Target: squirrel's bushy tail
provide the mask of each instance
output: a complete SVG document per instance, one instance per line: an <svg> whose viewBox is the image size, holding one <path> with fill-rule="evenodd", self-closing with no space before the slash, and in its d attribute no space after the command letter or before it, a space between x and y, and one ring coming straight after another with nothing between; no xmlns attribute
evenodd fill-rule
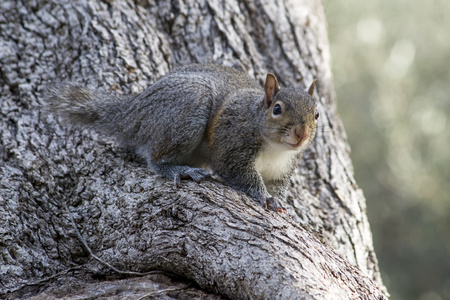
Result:
<svg viewBox="0 0 450 300"><path fill-rule="evenodd" d="M47 90L46 97L47 106L49 111L62 117L63 121L66 122L91 127L97 127L98 123L101 122L102 114L104 114L105 104L112 101L104 94L98 93L76 84L68 82L65 82Z"/></svg>

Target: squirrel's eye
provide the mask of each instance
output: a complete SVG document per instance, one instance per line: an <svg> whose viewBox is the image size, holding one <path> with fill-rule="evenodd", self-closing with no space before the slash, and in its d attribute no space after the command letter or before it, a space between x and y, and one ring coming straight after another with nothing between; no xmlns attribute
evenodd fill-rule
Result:
<svg viewBox="0 0 450 300"><path fill-rule="evenodd" d="M318 110L316 110L315 115L315 120L316 120L319 118L319 114L320 115Z"/></svg>
<svg viewBox="0 0 450 300"><path fill-rule="evenodd" d="M274 115L278 115L282 114L282 108L280 104L275 104L275 105L273 109L273 113Z"/></svg>

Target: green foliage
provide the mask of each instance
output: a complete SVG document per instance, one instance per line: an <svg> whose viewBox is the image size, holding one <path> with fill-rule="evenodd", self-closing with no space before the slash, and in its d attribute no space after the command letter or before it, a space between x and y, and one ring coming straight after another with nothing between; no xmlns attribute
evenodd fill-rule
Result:
<svg viewBox="0 0 450 300"><path fill-rule="evenodd" d="M348 134L357 181L364 191L368 202L368 212L372 227L375 245L384 281L392 295L391 299L450 299L450 157L449 153L450 79L449 65L450 61L450 2L443 0L403 0L387 1L325 0L324 4L327 17L335 85L339 110Z"/></svg>

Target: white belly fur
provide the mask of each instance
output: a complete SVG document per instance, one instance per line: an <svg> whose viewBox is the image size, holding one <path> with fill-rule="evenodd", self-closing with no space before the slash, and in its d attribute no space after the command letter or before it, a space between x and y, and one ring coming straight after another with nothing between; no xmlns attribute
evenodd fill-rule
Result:
<svg viewBox="0 0 450 300"><path fill-rule="evenodd" d="M263 177L264 183L274 179L279 179L283 178L286 173L291 169L292 164L292 160L298 155L300 151L290 150L283 146L284 145L272 144L270 143L260 152L256 158L255 163L255 168L258 173Z"/></svg>

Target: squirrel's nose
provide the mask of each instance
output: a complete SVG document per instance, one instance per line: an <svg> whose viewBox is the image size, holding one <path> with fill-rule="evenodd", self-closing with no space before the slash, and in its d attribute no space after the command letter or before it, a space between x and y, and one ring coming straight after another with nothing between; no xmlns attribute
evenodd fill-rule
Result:
<svg viewBox="0 0 450 300"><path fill-rule="evenodd" d="M309 135L309 130L302 125L296 125L293 129L294 137L298 140L296 141L301 142L307 139L308 139Z"/></svg>

